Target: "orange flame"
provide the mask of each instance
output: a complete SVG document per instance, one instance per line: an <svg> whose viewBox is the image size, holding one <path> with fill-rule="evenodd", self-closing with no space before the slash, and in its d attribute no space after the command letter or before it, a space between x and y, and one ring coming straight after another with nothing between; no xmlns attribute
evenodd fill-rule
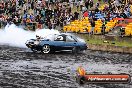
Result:
<svg viewBox="0 0 132 88"><path fill-rule="evenodd" d="M84 76L86 73L85 69L81 66L77 68L79 69L77 70L80 76Z"/></svg>

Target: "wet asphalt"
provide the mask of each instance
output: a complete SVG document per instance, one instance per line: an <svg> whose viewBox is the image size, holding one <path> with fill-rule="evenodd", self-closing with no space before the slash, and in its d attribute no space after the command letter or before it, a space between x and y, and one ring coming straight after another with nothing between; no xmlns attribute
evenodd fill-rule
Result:
<svg viewBox="0 0 132 88"><path fill-rule="evenodd" d="M132 54L115 53L98 51L87 50L84 52L78 54L66 53L66 52L47 54L37 53L33 53L30 49L26 48L21 48L13 47L5 45L0 45L0 87L3 88L132 88L132 82L131 82L127 84L92 84L80 85L76 82L75 78L76 70L78 66L82 66L86 69L87 73L94 74L105 74L109 73L116 74L123 73L130 74L131 77L132 75Z"/></svg>

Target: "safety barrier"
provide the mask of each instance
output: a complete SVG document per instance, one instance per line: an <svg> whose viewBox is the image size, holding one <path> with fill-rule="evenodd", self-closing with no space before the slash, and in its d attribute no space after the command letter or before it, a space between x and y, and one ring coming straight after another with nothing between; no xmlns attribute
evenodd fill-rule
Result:
<svg viewBox="0 0 132 88"><path fill-rule="evenodd" d="M104 26L106 26L105 32L110 32L112 29L112 27L113 29L118 21L114 20L110 20L110 22L106 22L108 23Z"/></svg>
<svg viewBox="0 0 132 88"><path fill-rule="evenodd" d="M84 33L90 33L91 31L91 25L88 19L88 17L84 17L84 18L80 20L76 20L70 23L70 24L63 27L64 32L69 32ZM106 27L105 30L106 33L110 32L113 28L117 26L121 26L125 27L125 36L132 36L132 19L117 18L114 18L108 22L107 23L105 26ZM102 30L102 23L101 19L99 19L96 21L95 22L94 34L101 34ZM119 23L120 21L124 21L124 23ZM128 25L126 24L129 23Z"/></svg>
<svg viewBox="0 0 132 88"><path fill-rule="evenodd" d="M79 33L90 32L91 31L91 27L88 17L84 17L84 18L80 20L76 20L70 23L70 24L63 27L63 31L66 32L74 32Z"/></svg>
<svg viewBox="0 0 132 88"><path fill-rule="evenodd" d="M84 33L90 33L91 31L91 25L89 21L88 17L84 17L84 18L80 20L76 20L70 23L70 24L63 27L63 31L65 32L69 32ZM102 27L102 23L103 24L101 19L99 19L96 21L95 22L94 34L101 34ZM106 26L105 32L109 32L112 28L115 28L113 27L117 24L118 20L111 20L108 22L107 23L105 26Z"/></svg>
<svg viewBox="0 0 132 88"><path fill-rule="evenodd" d="M132 23L129 23L125 28L125 36L132 36Z"/></svg>
<svg viewBox="0 0 132 88"><path fill-rule="evenodd" d="M102 23L101 19L99 19L96 21L95 22L94 34L101 34L102 27Z"/></svg>

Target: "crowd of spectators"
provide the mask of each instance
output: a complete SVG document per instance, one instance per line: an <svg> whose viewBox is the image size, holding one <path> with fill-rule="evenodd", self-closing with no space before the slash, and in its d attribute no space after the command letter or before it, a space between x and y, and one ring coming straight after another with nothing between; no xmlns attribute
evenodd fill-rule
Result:
<svg viewBox="0 0 132 88"><path fill-rule="evenodd" d="M74 4L71 0L71 3L66 3L66 2L70 2L65 0L65 4L64 1L58 0L26 0L2 0L0 3L0 22L4 25L8 24L6 23L10 23L26 25L27 23L36 22L39 24L41 24L51 29L51 28L55 28L57 26L61 26L61 27L66 24L67 24L72 20L78 19L79 14L78 12L72 13L73 4Z"/></svg>
<svg viewBox="0 0 132 88"><path fill-rule="evenodd" d="M97 21L97 19L101 19L103 23L102 26L102 30L105 30L106 27L105 26L107 23L108 22L114 18L130 18L132 15L131 9L130 8L131 2L128 1L126 5L126 2L123 2L126 0L103 0L104 3L107 4L104 8L105 9L100 10L99 8L101 4L101 0L97 0L99 1L97 2L96 3L91 5L91 1L90 3L91 0L86 0L85 5L85 6L88 10L89 7L92 8L90 7L95 7L90 10L90 11L87 10L86 12L88 13L88 17L90 18L91 28L92 26L91 30L93 33L95 25L95 21Z"/></svg>
<svg viewBox="0 0 132 88"><path fill-rule="evenodd" d="M68 24L72 21L80 18L80 17L84 12L88 12L88 15L91 20L91 24L94 28L94 21L99 18L95 17L97 13L103 15L103 20L107 20L107 21L114 17L121 17L125 18L131 16L129 2L126 6L125 3L123 6L123 0L98 0L98 2L94 3L94 0L1 0L0 3L0 23L4 25L5 26L8 22L9 24L13 23L17 25L27 25L27 23L36 22L39 24L43 25L45 27L50 28L48 29L56 28L56 26L58 26L62 27L67 24ZM103 11L101 11L98 9L101 3L101 2L109 4L107 5ZM94 10L88 10L93 7L94 7ZM74 7L78 8L74 11Z"/></svg>

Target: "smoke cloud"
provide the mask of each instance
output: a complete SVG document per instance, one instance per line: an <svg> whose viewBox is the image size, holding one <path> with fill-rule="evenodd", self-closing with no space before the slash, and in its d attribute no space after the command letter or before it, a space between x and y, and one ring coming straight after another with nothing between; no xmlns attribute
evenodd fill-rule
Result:
<svg viewBox="0 0 132 88"><path fill-rule="evenodd" d="M13 24L9 25L5 25L7 26L3 29L0 29L0 44L2 45L6 45L18 47L26 48L25 42L30 39L35 39L36 38L36 34L37 35L44 37L45 37L51 34L60 34L59 31L55 30L51 29L53 30L48 29L44 29L38 30L34 32L30 31L27 31Z"/></svg>
<svg viewBox="0 0 132 88"><path fill-rule="evenodd" d="M43 38L53 40L56 35L57 33L57 35L61 33L57 30L51 29L52 30L48 29L37 29L37 30L33 32L34 31L24 30L24 29L13 24L9 25L5 25L7 26L3 29L0 29L0 45L6 45L13 46L17 47L26 48L25 42L28 40L32 39L36 39L36 35L43 37ZM76 38L81 42L85 42L84 40L78 37Z"/></svg>

